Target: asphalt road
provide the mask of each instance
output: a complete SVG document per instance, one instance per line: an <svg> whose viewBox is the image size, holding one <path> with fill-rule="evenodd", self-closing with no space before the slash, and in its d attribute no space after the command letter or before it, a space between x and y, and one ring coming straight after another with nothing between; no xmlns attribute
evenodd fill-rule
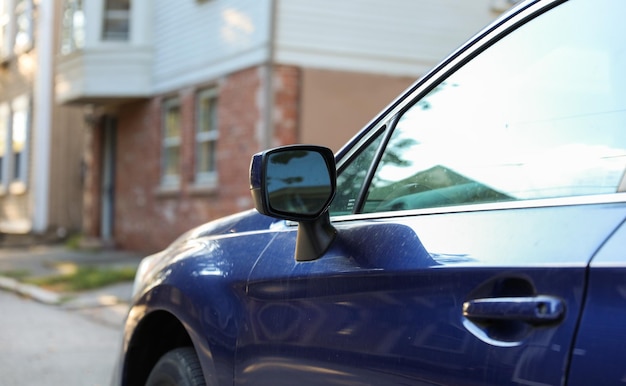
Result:
<svg viewBox="0 0 626 386"><path fill-rule="evenodd" d="M117 353L121 344L121 328L90 317L79 310L69 310L36 302L9 292L0 291L0 386L43 385L88 386L109 385Z"/></svg>

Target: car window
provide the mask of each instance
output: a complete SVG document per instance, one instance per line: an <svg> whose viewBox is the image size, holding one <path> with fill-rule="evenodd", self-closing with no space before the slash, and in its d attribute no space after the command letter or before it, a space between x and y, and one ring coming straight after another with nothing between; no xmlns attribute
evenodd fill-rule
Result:
<svg viewBox="0 0 626 386"><path fill-rule="evenodd" d="M337 190L336 195L330 207L330 212L332 216L350 214L354 212L358 197L362 188L369 169L374 159L377 150L381 144L383 136L383 130L379 130L372 138L367 138L359 152L351 158L339 172L337 180Z"/></svg>
<svg viewBox="0 0 626 386"><path fill-rule="evenodd" d="M477 56L435 87L401 115L374 175L363 208L364 213L491 202L613 193L618 190L626 165L626 54L622 39L626 34L626 23L618 20L613 22L588 16L586 24L575 23L569 12L586 12L590 16L600 7L610 7L607 1L578 3L574 0L559 7L559 12L549 12L508 35ZM610 17L621 18L619 12L609 12ZM355 175L351 165L345 170Z"/></svg>

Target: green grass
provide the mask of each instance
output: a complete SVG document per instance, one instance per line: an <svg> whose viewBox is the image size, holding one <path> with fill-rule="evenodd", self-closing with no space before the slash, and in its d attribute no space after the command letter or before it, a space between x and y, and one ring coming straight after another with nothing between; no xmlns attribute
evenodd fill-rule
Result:
<svg viewBox="0 0 626 386"><path fill-rule="evenodd" d="M105 269L92 266L79 266L74 272L39 278L28 278L23 281L46 288L62 292L67 292L80 291L98 288L124 281L133 281L137 269L131 268Z"/></svg>
<svg viewBox="0 0 626 386"><path fill-rule="evenodd" d="M82 238L82 235L78 234L77 235L73 235L68 238L65 243L65 245L68 249L73 250L79 250Z"/></svg>
<svg viewBox="0 0 626 386"><path fill-rule="evenodd" d="M17 280L21 280L29 276L31 272L26 269L17 269L19 270L0 271L0 276L2 276L12 278Z"/></svg>

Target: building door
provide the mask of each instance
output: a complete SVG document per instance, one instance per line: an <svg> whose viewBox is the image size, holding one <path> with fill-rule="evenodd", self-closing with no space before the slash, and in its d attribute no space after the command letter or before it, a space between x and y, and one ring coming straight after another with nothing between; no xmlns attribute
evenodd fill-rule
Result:
<svg viewBox="0 0 626 386"><path fill-rule="evenodd" d="M114 211L115 177L115 155L116 139L115 141L116 122L115 118L107 115L104 120L102 139L102 156L101 193L100 237L104 242L108 242L112 241L113 235Z"/></svg>

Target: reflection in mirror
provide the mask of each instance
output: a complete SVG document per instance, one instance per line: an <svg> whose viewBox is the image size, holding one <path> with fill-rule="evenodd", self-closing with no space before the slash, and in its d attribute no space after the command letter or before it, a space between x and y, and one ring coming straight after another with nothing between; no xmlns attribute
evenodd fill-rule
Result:
<svg viewBox="0 0 626 386"><path fill-rule="evenodd" d="M331 181L328 166L322 155L314 151L298 149L274 153L269 155L267 163L266 178L269 205L273 210L285 213L289 213L309 215L317 215L324 209L332 193Z"/></svg>

